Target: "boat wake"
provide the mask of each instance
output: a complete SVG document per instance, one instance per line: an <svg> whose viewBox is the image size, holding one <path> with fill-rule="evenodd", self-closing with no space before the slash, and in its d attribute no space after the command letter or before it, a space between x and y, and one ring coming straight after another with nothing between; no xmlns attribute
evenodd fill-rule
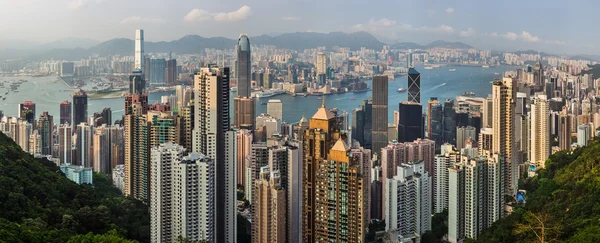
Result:
<svg viewBox="0 0 600 243"><path fill-rule="evenodd" d="M444 83L434 86L429 89L423 92L429 92L441 87L445 86L447 83Z"/></svg>

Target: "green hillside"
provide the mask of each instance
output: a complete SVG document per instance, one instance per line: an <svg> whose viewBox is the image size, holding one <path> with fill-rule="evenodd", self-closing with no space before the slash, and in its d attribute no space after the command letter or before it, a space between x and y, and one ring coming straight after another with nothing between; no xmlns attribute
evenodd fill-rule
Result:
<svg viewBox="0 0 600 243"><path fill-rule="evenodd" d="M600 142L596 140L586 147L578 149L572 152L563 151L551 156L546 163L547 167L538 176L523 182L523 187L528 191L526 204L523 208L519 208L514 214L497 222L479 237L478 242L600 242Z"/></svg>
<svg viewBox="0 0 600 243"><path fill-rule="evenodd" d="M0 134L0 242L149 242L149 216L147 207L140 202L132 198L122 196L119 190L114 187L109 179L104 175L94 174L94 186L88 185L78 185L66 178L54 164L44 159L36 159L21 150L19 146L1 132Z"/></svg>

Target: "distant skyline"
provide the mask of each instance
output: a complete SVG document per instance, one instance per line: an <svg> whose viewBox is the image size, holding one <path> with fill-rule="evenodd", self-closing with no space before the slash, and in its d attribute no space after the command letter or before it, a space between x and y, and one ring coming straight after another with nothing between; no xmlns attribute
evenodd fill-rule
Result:
<svg viewBox="0 0 600 243"><path fill-rule="evenodd" d="M320 32L342 31L346 32L367 31L385 43L404 42L428 43L435 40L460 41L484 49L512 51L532 49L559 54L600 54L600 45L594 43L600 36L600 32L595 31L595 24L600 18L594 11L600 7L600 2L588 1L521 1L511 0L498 2L480 1L441 1L437 0L411 1L382 0L374 2L370 1L314 0L223 0L217 1L169 0L53 0L26 0L14 1L2 0L0 4L0 21L7 24L0 25L0 48L22 48L16 45L40 44L68 38L80 38L104 41L115 38L134 38L135 28L145 29L147 41L168 41L192 34L208 37L221 36L234 39L241 33L247 33L250 37L268 33L284 33L309 31Z"/></svg>

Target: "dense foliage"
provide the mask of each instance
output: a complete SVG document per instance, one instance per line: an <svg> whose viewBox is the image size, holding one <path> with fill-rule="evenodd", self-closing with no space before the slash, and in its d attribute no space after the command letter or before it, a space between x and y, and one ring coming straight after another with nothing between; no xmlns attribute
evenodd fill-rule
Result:
<svg viewBox="0 0 600 243"><path fill-rule="evenodd" d="M149 242L149 216L147 206L132 198L122 196L119 190L113 186L109 178L101 174L94 174L94 185L79 185L66 178L56 165L45 159L36 159L24 152L10 139L0 132L0 242L130 242L134 241Z"/></svg>
<svg viewBox="0 0 600 243"><path fill-rule="evenodd" d="M589 146L571 151L563 151L553 155L546 161L546 169L540 171L538 176L525 180L522 184L527 193L525 207L517 209L515 213L497 222L478 237L478 242L600 242L600 142L597 140L592 142Z"/></svg>

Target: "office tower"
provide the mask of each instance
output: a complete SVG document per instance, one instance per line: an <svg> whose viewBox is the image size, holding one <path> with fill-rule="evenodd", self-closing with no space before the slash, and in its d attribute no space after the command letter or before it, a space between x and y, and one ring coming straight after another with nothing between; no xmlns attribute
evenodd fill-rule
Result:
<svg viewBox="0 0 600 243"><path fill-rule="evenodd" d="M72 155L73 155L72 146L72 140L73 134L72 127L68 122L64 124L60 124L58 128L59 146L59 157L61 164L73 164Z"/></svg>
<svg viewBox="0 0 600 243"><path fill-rule="evenodd" d="M327 57L324 53L320 52L318 53L317 54L317 61L315 66L316 68L316 73L317 75L322 74L326 74L327 68Z"/></svg>
<svg viewBox="0 0 600 243"><path fill-rule="evenodd" d="M456 122L456 111L454 105L454 101L451 99L446 99L444 102L444 106L443 113L444 111L443 122L443 139L444 141L452 144L456 144L456 133L455 135L457 123Z"/></svg>
<svg viewBox="0 0 600 243"><path fill-rule="evenodd" d="M500 219L503 214L504 209L503 181L502 169L503 165L501 156L495 154L492 156L469 159L463 156L461 160L460 164L448 169L449 184L448 197L448 240L453 243L460 242L466 238L477 239L477 236L485 229L489 227L496 221Z"/></svg>
<svg viewBox="0 0 600 243"><path fill-rule="evenodd" d="M124 120L124 153L125 175L124 194L133 197L148 204L149 194L148 188L149 180L148 174L149 172L150 149L148 121L144 111L147 110L147 105L138 100L130 104L126 109L126 114ZM129 95L130 99L134 96L141 97L138 95Z"/></svg>
<svg viewBox="0 0 600 243"><path fill-rule="evenodd" d="M373 76L372 118L372 147L374 152L379 153L381 149L387 145L388 141L387 136L388 114L388 76Z"/></svg>
<svg viewBox="0 0 600 243"><path fill-rule="evenodd" d="M463 127L465 126L461 127L457 127L456 130L456 149L459 150L466 147L466 141L468 140L472 141L476 141L477 137L476 135L476 131L475 127L469 126Z"/></svg>
<svg viewBox="0 0 600 243"><path fill-rule="evenodd" d="M242 33L239 38L236 47L236 53L237 57L236 62L235 73L237 84L237 94L234 100L234 127L247 129L251 130L255 129L255 125L254 121L255 115L255 100L251 93L251 51L250 42L248 36Z"/></svg>
<svg viewBox="0 0 600 243"><path fill-rule="evenodd" d="M316 218L318 209L315 198L317 181L316 177L319 164L326 159L326 153L340 137L340 132L341 128L336 126L335 117L323 104L309 121L309 129L304 132L303 141L302 184L302 237L304 242L316 242L317 236Z"/></svg>
<svg viewBox="0 0 600 243"><path fill-rule="evenodd" d="M38 121L37 129L41 137L42 155L52 155L52 148L54 143L53 140L54 131L53 116L49 115L47 111L44 111L40 117Z"/></svg>
<svg viewBox="0 0 600 243"><path fill-rule="evenodd" d="M166 62L165 79L165 84L169 86L170 86L174 85L177 80L177 64L176 59L172 59L170 54L169 53L169 58Z"/></svg>
<svg viewBox="0 0 600 243"><path fill-rule="evenodd" d="M397 167L397 175L391 178L386 181L386 187L390 189L385 193L385 213L386 231L390 231L397 230L399 234L406 238L415 238L419 239L422 234L431 229L431 196L432 192L431 185L431 178L428 172L424 168L422 161L416 161L415 163L409 164L402 164Z"/></svg>
<svg viewBox="0 0 600 243"><path fill-rule="evenodd" d="M92 127L85 123L81 123L75 127L77 128L76 132L76 156L74 159L75 165L80 165L86 167L93 167L93 132L92 134L93 127Z"/></svg>
<svg viewBox="0 0 600 243"><path fill-rule="evenodd" d="M252 130L255 129L256 124L254 122L254 118L256 117L255 112L255 99L251 97L250 98L244 97L238 97L240 96L234 98L234 127Z"/></svg>
<svg viewBox="0 0 600 243"><path fill-rule="evenodd" d="M286 242L287 238L286 231L286 214L287 216L285 198L286 192L281 185L281 181L280 172L276 170L269 173L269 166L261 167L260 179L257 183L257 197L256 208L257 220L253 221L257 226L256 236L253 236L256 242L263 243L279 242L280 243Z"/></svg>
<svg viewBox="0 0 600 243"><path fill-rule="evenodd" d="M530 131L529 129L530 144L529 149L530 163L542 168L545 168L545 160L551 155L550 132L550 128L549 105L548 101L544 95L533 98L533 102L530 106Z"/></svg>
<svg viewBox="0 0 600 243"><path fill-rule="evenodd" d="M237 57L236 60L235 74L235 78L237 82L237 97L242 97L251 98L251 50L249 38L246 34L241 34L238 40L238 42L235 48Z"/></svg>
<svg viewBox="0 0 600 243"><path fill-rule="evenodd" d="M409 68L408 73L408 101L418 103L420 103L420 91L421 93L420 86L421 85L420 78L420 73L414 68Z"/></svg>
<svg viewBox="0 0 600 243"><path fill-rule="evenodd" d="M129 93L132 94L141 94L145 92L146 84L146 80L144 75L141 71L137 70L136 69L129 77Z"/></svg>
<svg viewBox="0 0 600 243"><path fill-rule="evenodd" d="M118 165L123 165L124 161L124 128L117 124L109 127L110 133L110 139L111 145L110 152L111 150L110 160L111 168L115 168ZM124 174L124 167L122 167L123 171Z"/></svg>
<svg viewBox="0 0 600 243"><path fill-rule="evenodd" d="M95 112L93 115L93 125L98 127L99 126L105 125L110 126L112 122L112 112L110 108L106 107L100 112Z"/></svg>
<svg viewBox="0 0 600 243"><path fill-rule="evenodd" d="M503 172L504 186L504 194L515 197L517 192L517 162L515 156L515 140L514 127L515 105L515 92L513 89L515 82L513 78L508 77L501 80L497 80L493 82L492 96L494 105L493 110L493 123L492 128L493 132L492 141L492 153L497 153L504 158Z"/></svg>
<svg viewBox="0 0 600 243"><path fill-rule="evenodd" d="M581 147L586 146L589 144L589 139L590 141L592 133L591 135L592 130L590 124L588 123L589 124L584 124L578 125L577 130L577 145Z"/></svg>
<svg viewBox="0 0 600 243"><path fill-rule="evenodd" d="M152 84L163 85L165 85L165 81L167 64L166 60L163 58L150 58L149 61L148 70L144 70L143 74L144 73L147 81Z"/></svg>
<svg viewBox="0 0 600 243"><path fill-rule="evenodd" d="M372 99L368 99L362 101L359 108L353 110L352 119L352 139L358 141L361 146L367 149L372 149Z"/></svg>
<svg viewBox="0 0 600 243"><path fill-rule="evenodd" d="M400 118L398 128L398 142L406 142L413 141L419 138L423 138L423 129L422 108L421 104L410 101L404 101L399 104L399 108Z"/></svg>
<svg viewBox="0 0 600 243"><path fill-rule="evenodd" d="M246 173L245 168L247 167L246 162L246 157L250 156L252 152L252 144L253 138L252 133L248 130L244 129L240 129L237 133L238 148L237 155L237 183L242 186L245 186L246 178Z"/></svg>
<svg viewBox="0 0 600 243"><path fill-rule="evenodd" d="M81 89L77 90L79 91L74 92L73 97L73 123L71 123L75 126L79 125L81 123L88 123L88 98L86 92Z"/></svg>
<svg viewBox="0 0 600 243"><path fill-rule="evenodd" d="M66 100L60 104L60 123L58 124L69 124L72 122L72 118L71 114L72 114L71 102L70 102Z"/></svg>
<svg viewBox="0 0 600 243"><path fill-rule="evenodd" d="M407 55L407 68L414 68L413 56L412 49L409 49Z"/></svg>
<svg viewBox="0 0 600 243"><path fill-rule="evenodd" d="M140 29L136 29L135 44L135 48L134 65L134 69L139 71L143 73L144 64L144 31Z"/></svg>
<svg viewBox="0 0 600 243"><path fill-rule="evenodd" d="M270 99L267 104L267 114L278 119L283 120L282 113L283 113L283 109L281 100L277 99Z"/></svg>
<svg viewBox="0 0 600 243"><path fill-rule="evenodd" d="M20 121L18 123L19 129L18 133L19 132L18 138L19 137L18 141L15 141L15 143L19 144L19 145L23 151L28 152L29 152L29 137L31 134L33 130L33 128L32 124L28 123L25 121Z"/></svg>
<svg viewBox="0 0 600 243"><path fill-rule="evenodd" d="M204 240L213 241L215 232L214 223L215 216L214 211L215 207L214 194L215 187L214 164L212 160L202 154L194 153L184 156L185 148L174 143L166 143L152 149L151 156L152 160L150 173L152 174L150 185L152 196L150 204L150 232L151 242L178 242L179 236L195 241Z"/></svg>
<svg viewBox="0 0 600 243"><path fill-rule="evenodd" d="M544 83L545 78L544 77L544 71L543 67L541 63L541 59L538 59L538 61L535 65L533 69L534 85L539 87L543 85Z"/></svg>
<svg viewBox="0 0 600 243"><path fill-rule="evenodd" d="M432 140L436 142L436 144L441 145L443 137L443 117L444 113L441 105L436 97L431 97L428 102L427 119L427 137Z"/></svg>
<svg viewBox="0 0 600 243"><path fill-rule="evenodd" d="M31 124L35 124L36 112L35 105L36 104L31 101L26 101L23 103L19 104L18 109L19 113L18 114L18 118L22 120L24 120Z"/></svg>
<svg viewBox="0 0 600 243"><path fill-rule="evenodd" d="M453 150L451 144L445 144L441 147L448 146L450 151L442 151L442 154L436 155L435 158L435 173L436 171L435 180L435 191L433 192L434 198L434 213L441 213L448 208L448 188L449 184L448 169L452 167L460 161L460 153Z"/></svg>
<svg viewBox="0 0 600 243"><path fill-rule="evenodd" d="M235 237L235 228L229 228L230 223L225 221L235 219L235 213L233 216L227 215L227 209L231 208L231 205L226 205L226 201L231 193L235 194L235 187L233 192L227 191L227 186L231 181L235 181L235 174L228 177L230 171L226 171L230 163L235 163L235 161L228 161L227 144L231 141L226 141L229 136L226 135L230 128L229 120L229 67L220 68L209 65L209 67L201 69L201 71L194 76L194 88L195 98L194 111L193 148L194 152L201 153L214 160L215 166L215 180L221 182L216 184L215 192L216 214L215 227L215 242L228 242L233 241L230 237ZM228 202L235 204L234 200Z"/></svg>
<svg viewBox="0 0 600 243"><path fill-rule="evenodd" d="M371 168L370 197L370 219L378 219L383 220L384 202L383 203L384 198L382 193L382 189L383 189L380 176L381 172L381 166L376 166Z"/></svg>
<svg viewBox="0 0 600 243"><path fill-rule="evenodd" d="M101 173L110 174L112 170L111 161L111 150L110 131L108 125L103 125L99 127L96 127L93 136L93 168L94 172Z"/></svg>

